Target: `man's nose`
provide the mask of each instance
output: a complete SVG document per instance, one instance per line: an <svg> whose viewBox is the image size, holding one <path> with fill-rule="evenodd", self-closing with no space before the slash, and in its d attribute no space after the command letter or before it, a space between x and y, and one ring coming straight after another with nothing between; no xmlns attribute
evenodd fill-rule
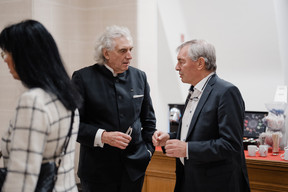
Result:
<svg viewBox="0 0 288 192"><path fill-rule="evenodd" d="M128 51L126 55L127 60L128 59L132 59L132 55L131 51Z"/></svg>
<svg viewBox="0 0 288 192"><path fill-rule="evenodd" d="M175 67L175 70L178 71L180 70L179 63L177 63Z"/></svg>

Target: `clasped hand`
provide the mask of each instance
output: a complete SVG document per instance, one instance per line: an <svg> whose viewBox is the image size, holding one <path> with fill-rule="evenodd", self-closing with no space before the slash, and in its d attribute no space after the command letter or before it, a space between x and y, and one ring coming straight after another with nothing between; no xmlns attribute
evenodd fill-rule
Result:
<svg viewBox="0 0 288 192"><path fill-rule="evenodd" d="M132 138L127 134L120 132L117 131L113 132L108 132L104 131L102 135L102 143L105 143L111 146L116 147L122 149L126 149L126 148L130 142Z"/></svg>
<svg viewBox="0 0 288 192"><path fill-rule="evenodd" d="M154 146L165 146L166 154L167 156L172 157L186 157L186 151L187 143L183 141L181 141L177 139L173 139L169 140L170 138L169 134L161 131L155 131L155 132L152 137L152 141Z"/></svg>

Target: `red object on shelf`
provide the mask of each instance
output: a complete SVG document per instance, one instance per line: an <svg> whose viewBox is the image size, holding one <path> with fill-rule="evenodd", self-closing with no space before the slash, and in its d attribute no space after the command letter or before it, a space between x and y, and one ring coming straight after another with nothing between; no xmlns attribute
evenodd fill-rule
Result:
<svg viewBox="0 0 288 192"><path fill-rule="evenodd" d="M264 157L260 156L259 152L260 151L256 152L256 156L250 156L248 155L248 151L246 150L244 150L246 160L247 159L251 159L262 160L275 161L279 161L288 162L288 161L281 158L280 155L284 153L284 150L280 150L278 155L272 155L272 151L270 147L269 150L269 151L266 157ZM157 146L156 148L156 152L157 151L163 152L162 151L161 147Z"/></svg>
<svg viewBox="0 0 288 192"><path fill-rule="evenodd" d="M264 157L260 156L259 152L256 152L256 156L250 156L248 155L248 151L246 150L244 150L246 160L247 159L251 159L262 160L275 161L279 161L288 162L288 161L281 158L280 155L284 153L284 151L282 150L280 150L278 155L272 155L272 151L271 148L270 148L268 153L266 157ZM156 152L157 151L163 152L162 151L161 147L157 146L156 148Z"/></svg>
<svg viewBox="0 0 288 192"><path fill-rule="evenodd" d="M269 148L269 151L266 157L264 157L260 156L259 152L260 151L256 152L256 156L249 156L248 154L248 150L244 150L246 160L247 159L252 159L261 160L276 161L281 161L288 162L288 161L281 158L280 155L284 153L284 151L283 150L279 150L279 154L278 155L274 155L272 154L272 150L273 149Z"/></svg>

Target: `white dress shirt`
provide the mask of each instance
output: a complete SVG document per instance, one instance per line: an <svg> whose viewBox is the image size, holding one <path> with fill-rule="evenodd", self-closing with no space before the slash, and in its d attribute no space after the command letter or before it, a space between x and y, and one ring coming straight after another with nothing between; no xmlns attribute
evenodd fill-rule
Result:
<svg viewBox="0 0 288 192"><path fill-rule="evenodd" d="M181 128L180 139L182 141L186 141L187 134L191 123L192 118L194 114L196 108L203 92L207 84L211 77L215 72L212 72L204 78L194 86L194 90L191 95L186 107L184 113L182 120L182 124ZM188 153L188 142L186 145L186 156L187 160L189 158ZM185 158L181 157L180 160L184 166L184 159Z"/></svg>

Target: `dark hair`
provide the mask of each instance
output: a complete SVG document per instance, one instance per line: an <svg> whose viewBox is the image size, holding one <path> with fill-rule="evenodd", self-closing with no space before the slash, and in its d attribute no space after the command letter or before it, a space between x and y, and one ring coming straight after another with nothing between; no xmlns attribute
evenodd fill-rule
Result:
<svg viewBox="0 0 288 192"><path fill-rule="evenodd" d="M29 88L41 88L48 92L55 94L67 109L72 110L79 108L82 100L80 95L76 89L66 71L56 44L52 36L40 22L33 20L26 20L12 25L11 25L3 29L0 35L0 45L1 49L11 54L15 65L15 69L22 83Z"/></svg>

